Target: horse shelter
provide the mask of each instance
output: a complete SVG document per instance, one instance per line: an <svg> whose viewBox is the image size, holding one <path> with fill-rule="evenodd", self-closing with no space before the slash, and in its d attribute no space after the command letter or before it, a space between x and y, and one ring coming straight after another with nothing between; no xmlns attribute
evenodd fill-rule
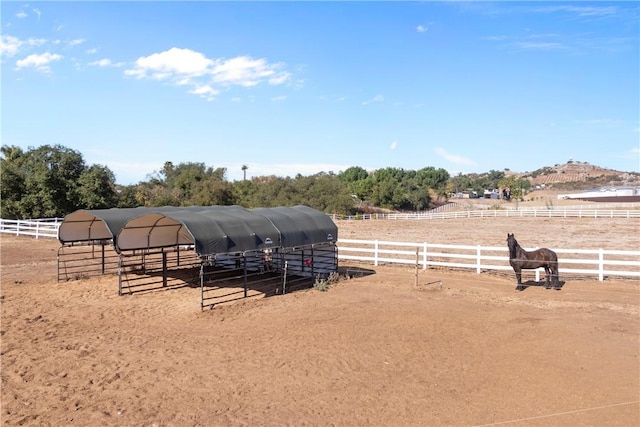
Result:
<svg viewBox="0 0 640 427"><path fill-rule="evenodd" d="M338 269L337 245L337 227L328 215L306 206L246 209L240 206L205 206L79 210L67 215L59 228L58 281L75 279L104 274L118 274L118 294L194 284L199 284L201 292L201 308L248 296L249 290L266 294L281 293L303 286L309 286L318 278L325 278Z"/></svg>

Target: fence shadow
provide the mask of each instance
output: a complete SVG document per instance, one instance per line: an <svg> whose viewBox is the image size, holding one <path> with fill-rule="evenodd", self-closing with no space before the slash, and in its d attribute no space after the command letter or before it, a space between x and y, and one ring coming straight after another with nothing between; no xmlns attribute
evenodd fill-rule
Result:
<svg viewBox="0 0 640 427"><path fill-rule="evenodd" d="M365 268L358 266L339 266L338 271L339 275L344 276L347 278L356 278L363 277L371 275L376 274L375 270Z"/></svg>

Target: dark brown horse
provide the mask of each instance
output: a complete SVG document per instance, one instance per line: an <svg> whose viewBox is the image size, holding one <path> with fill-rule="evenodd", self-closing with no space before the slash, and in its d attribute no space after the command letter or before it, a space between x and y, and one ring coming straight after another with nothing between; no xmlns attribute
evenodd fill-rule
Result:
<svg viewBox="0 0 640 427"><path fill-rule="evenodd" d="M560 289L558 265L558 258L556 253L550 249L544 248L531 251L524 250L518 243L513 234L508 233L507 240L509 251L509 261L516 275L517 281L516 291L522 290L521 269L535 269L540 267L544 267L546 273L545 284L545 288L549 290L552 286L556 289Z"/></svg>

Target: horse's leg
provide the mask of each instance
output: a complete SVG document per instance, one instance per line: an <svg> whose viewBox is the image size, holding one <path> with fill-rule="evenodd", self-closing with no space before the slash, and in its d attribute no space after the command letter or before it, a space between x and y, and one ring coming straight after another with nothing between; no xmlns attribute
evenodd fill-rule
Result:
<svg viewBox="0 0 640 427"><path fill-rule="evenodd" d="M514 268L517 280L517 284L516 291L518 291L522 290L521 283L521 269L517 268L519 269Z"/></svg>
<svg viewBox="0 0 640 427"><path fill-rule="evenodd" d="M551 278L552 272L551 268L548 264L544 266L545 270L545 289L550 289L551 287Z"/></svg>
<svg viewBox="0 0 640 427"><path fill-rule="evenodd" d="M554 283L554 287L556 290L560 290L561 288L559 278L559 272L558 265L556 262L553 266L553 273Z"/></svg>

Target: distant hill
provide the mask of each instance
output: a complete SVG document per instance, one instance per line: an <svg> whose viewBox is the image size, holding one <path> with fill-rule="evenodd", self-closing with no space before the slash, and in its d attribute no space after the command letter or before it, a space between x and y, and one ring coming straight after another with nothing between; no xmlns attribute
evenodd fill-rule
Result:
<svg viewBox="0 0 640 427"><path fill-rule="evenodd" d="M520 178L527 179L531 182L532 187L552 187L558 189L583 189L604 186L636 186L640 185L640 173L634 172L626 172L618 171L601 167L584 162L574 161L571 160L564 164L558 164L552 167L544 167L533 172L517 173L506 173L515 175Z"/></svg>

